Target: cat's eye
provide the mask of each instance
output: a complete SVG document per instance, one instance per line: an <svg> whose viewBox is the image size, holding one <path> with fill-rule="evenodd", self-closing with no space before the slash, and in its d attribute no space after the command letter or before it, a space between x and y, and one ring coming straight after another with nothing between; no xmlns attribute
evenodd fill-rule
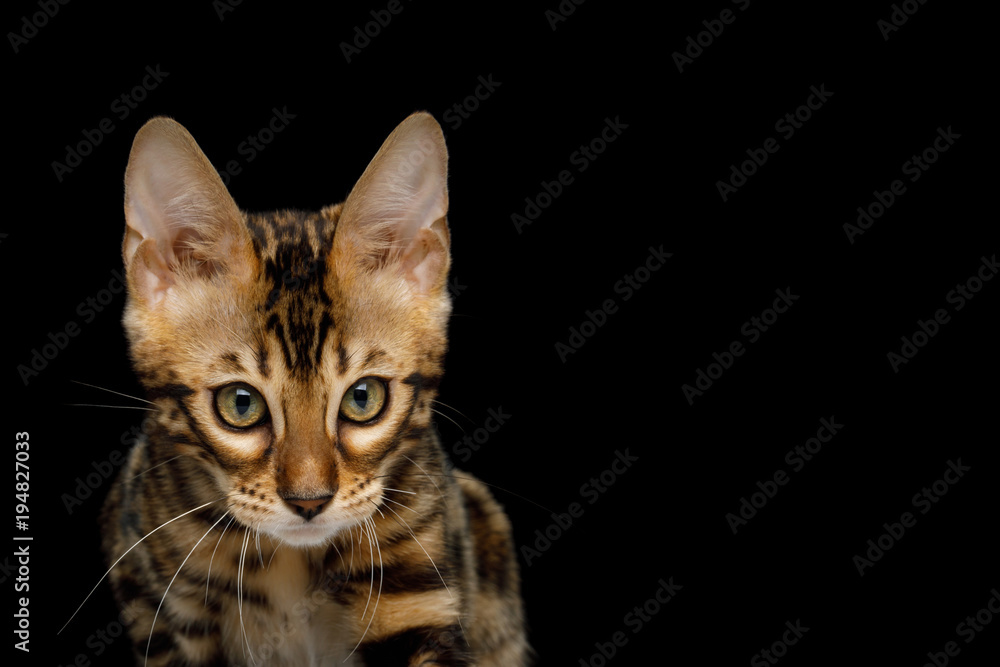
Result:
<svg viewBox="0 0 1000 667"><path fill-rule="evenodd" d="M384 382L376 378L364 378L348 389L341 402L340 409L340 415L347 420L361 423L370 421L379 415L386 404L387 390Z"/></svg>
<svg viewBox="0 0 1000 667"><path fill-rule="evenodd" d="M257 390L245 384L239 383L220 388L216 393L215 401L218 414L229 425L238 428L248 428L260 423L267 417L268 413L266 401Z"/></svg>

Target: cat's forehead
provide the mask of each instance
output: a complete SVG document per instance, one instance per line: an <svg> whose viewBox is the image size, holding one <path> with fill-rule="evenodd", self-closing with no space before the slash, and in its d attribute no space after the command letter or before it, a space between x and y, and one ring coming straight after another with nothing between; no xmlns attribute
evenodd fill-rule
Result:
<svg viewBox="0 0 1000 667"><path fill-rule="evenodd" d="M246 223L259 269L257 277L263 299L257 306L258 312L270 317L277 310L302 312L335 307L330 291L336 291L336 273L329 264L332 245L340 206L326 208L319 212L287 210L261 214L247 214Z"/></svg>
<svg viewBox="0 0 1000 667"><path fill-rule="evenodd" d="M290 372L292 378L309 379L323 367L323 357L330 353L341 373L355 358L367 358L380 341L404 351L410 335L397 325L409 319L404 312L407 301L396 289L398 281L386 281L385 277L371 274L362 277L349 267L334 267L331 251L341 206L337 205L315 212L291 210L246 214L246 225L257 260L256 288L242 294L243 307L232 315L229 331L236 337L231 343L236 347L253 340L253 354L264 376L277 369ZM244 311L256 311L256 317L246 317Z"/></svg>
<svg viewBox="0 0 1000 667"><path fill-rule="evenodd" d="M246 224L255 254L263 262L282 266L291 274L305 274L314 273L316 260L323 259L329 254L339 215L339 206L325 208L318 212L290 210L246 214Z"/></svg>

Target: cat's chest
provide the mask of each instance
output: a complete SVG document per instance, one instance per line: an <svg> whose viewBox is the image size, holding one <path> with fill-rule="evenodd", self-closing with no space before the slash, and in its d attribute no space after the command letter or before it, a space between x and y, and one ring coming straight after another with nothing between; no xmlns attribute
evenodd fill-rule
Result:
<svg viewBox="0 0 1000 667"><path fill-rule="evenodd" d="M237 597L226 604L223 637L230 664L282 667L310 667L359 666L364 663L352 653L357 641L351 639L353 624L348 608L336 602L331 594L334 587L323 579L319 585L304 558L294 551L279 549L264 567L243 570L243 586L255 592L252 596Z"/></svg>

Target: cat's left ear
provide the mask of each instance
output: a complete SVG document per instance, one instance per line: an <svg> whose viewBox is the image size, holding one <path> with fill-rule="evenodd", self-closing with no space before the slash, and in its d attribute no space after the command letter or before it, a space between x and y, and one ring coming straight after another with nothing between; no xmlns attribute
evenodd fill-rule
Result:
<svg viewBox="0 0 1000 667"><path fill-rule="evenodd" d="M126 231L122 249L131 291L153 306L169 294L171 286L184 280L197 280L222 270L246 281L252 256L248 251L249 240L238 207L229 194L218 173L185 128L169 118L159 117L148 121L138 132L133 143L125 178L125 205Z"/></svg>
<svg viewBox="0 0 1000 667"><path fill-rule="evenodd" d="M334 252L343 254L344 259L359 258L371 267L393 267L401 271L418 293L429 294L445 288L449 261L450 240L446 217L448 207L447 178L447 151L440 126L429 113L421 112L410 115L390 134L345 201L335 238Z"/></svg>

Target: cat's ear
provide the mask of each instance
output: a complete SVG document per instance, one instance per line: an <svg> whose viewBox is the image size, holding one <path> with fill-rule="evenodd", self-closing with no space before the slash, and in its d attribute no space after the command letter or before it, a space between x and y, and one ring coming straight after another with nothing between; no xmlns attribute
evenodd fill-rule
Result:
<svg viewBox="0 0 1000 667"><path fill-rule="evenodd" d="M248 270L244 255L248 240L241 214L218 174L188 131L173 119L158 117L147 122L138 132L134 140L125 177L125 214L127 226L123 246L123 257L133 291L150 305L159 303L177 281L224 271L239 272Z"/></svg>
<svg viewBox="0 0 1000 667"><path fill-rule="evenodd" d="M334 242L334 252L361 259L370 266L395 268L400 271L419 293L429 294L444 288L448 270L450 241L446 218L448 204L447 183L447 151L440 126L429 113L414 113L400 123L385 141L349 195L343 207Z"/></svg>

